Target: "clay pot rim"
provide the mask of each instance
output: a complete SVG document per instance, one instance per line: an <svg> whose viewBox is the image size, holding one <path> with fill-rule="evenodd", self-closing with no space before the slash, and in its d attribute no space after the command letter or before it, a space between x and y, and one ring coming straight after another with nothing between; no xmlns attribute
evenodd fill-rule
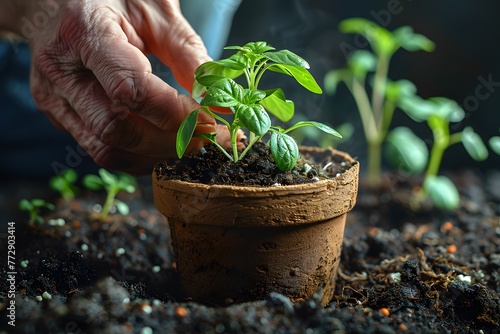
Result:
<svg viewBox="0 0 500 334"><path fill-rule="evenodd" d="M322 149L317 147L299 146L300 150L314 150L329 151L333 155L341 156L346 161L350 162L352 165L337 177L322 179L316 182L292 185L276 186L245 186L214 184L210 185L198 182L191 182L178 180L160 179L157 177L156 172L153 172L153 182L161 187L196 196L202 196L207 198L226 197L273 197L288 194L300 195L321 192L325 191L330 188L336 188L338 184L344 184L357 177L359 166L359 162L350 156L348 153L331 148Z"/></svg>

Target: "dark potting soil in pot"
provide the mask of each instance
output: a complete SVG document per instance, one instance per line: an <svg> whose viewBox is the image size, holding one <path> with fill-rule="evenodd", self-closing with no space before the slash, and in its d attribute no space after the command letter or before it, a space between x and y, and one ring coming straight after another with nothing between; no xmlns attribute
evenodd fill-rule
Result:
<svg viewBox="0 0 500 334"><path fill-rule="evenodd" d="M181 159L173 159L157 164L154 169L161 178L203 183L208 185L219 184L241 186L260 186L287 185L311 183L323 178L334 177L350 168L351 163L344 161L338 156L332 157L329 152L323 156L302 155L296 167L292 170L283 172L276 165L267 145L258 142L253 147L242 159L235 163L230 161L215 145L208 145L202 149L201 153L190 154Z"/></svg>

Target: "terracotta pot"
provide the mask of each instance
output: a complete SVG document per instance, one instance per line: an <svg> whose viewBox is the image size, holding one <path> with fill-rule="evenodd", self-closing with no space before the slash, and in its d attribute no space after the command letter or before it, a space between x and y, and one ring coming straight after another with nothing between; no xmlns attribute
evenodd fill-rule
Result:
<svg viewBox="0 0 500 334"><path fill-rule="evenodd" d="M320 290L322 305L326 305L332 298L341 249L347 212L355 205L358 186L359 164L345 153L331 149L325 150L310 148L301 148L302 152L334 157L333 161L353 163L349 169L337 177L308 184L288 186L262 187L243 187L223 185L208 185L172 180L163 180L153 173L153 188L155 205L168 219L181 287L187 295L197 301L221 305L230 300L237 302L264 298L272 290L288 296L294 302L305 300Z"/></svg>

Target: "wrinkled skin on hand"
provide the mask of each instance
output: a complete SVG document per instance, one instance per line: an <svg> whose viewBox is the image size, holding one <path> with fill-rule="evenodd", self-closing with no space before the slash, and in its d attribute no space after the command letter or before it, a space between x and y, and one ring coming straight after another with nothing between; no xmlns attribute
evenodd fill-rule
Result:
<svg viewBox="0 0 500 334"><path fill-rule="evenodd" d="M197 66L210 59L201 40L181 14L178 0L103 0L99 1L67 0L57 2L58 10L49 21L29 41L32 52L31 90L38 108L59 128L68 131L99 165L111 169L117 169L135 174L150 173L153 164L167 157L175 157L175 138L178 127L189 112L200 107L192 98L180 94L152 73L151 65L144 54L153 53L170 68L178 82L190 92L193 82L193 74ZM197 133L208 133L216 131L215 121L205 113L199 113ZM193 139L189 150L195 150L203 144L199 139ZM227 132L227 128L217 127L217 131ZM228 138L225 133L219 137L224 141Z"/></svg>

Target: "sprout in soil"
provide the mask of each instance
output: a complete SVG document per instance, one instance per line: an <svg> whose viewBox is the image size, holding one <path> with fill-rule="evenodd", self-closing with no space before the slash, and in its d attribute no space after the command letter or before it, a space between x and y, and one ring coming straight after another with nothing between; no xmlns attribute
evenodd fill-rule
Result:
<svg viewBox="0 0 500 334"><path fill-rule="evenodd" d="M136 180L132 176L123 173L117 174L113 174L102 168L98 170L98 175L91 174L87 175L83 178L83 183L86 188L93 190L99 190L104 189L107 193L106 199L101 211L101 221L105 221L113 205L114 205L119 213L126 216L129 212L129 208L127 204L115 198L120 191L125 191L132 194L136 188Z"/></svg>
<svg viewBox="0 0 500 334"><path fill-rule="evenodd" d="M246 43L244 46L231 46L224 49L237 51L227 59L207 62L199 66L195 72L195 83L193 89L193 97L197 98L205 94L200 103L202 108L192 111L181 124L177 134L176 147L179 158L183 156L196 128L198 112L204 111L228 127L231 138L232 153L228 152L219 145L215 138L215 133L210 134L196 135L209 141L221 149L224 154L232 161L236 162L244 157L256 142L262 140L265 135L270 133L269 147L278 168L284 171L292 169L296 164L299 158L299 151L295 140L286 133L295 129L306 126L313 126L333 136L341 137L337 131L322 123L311 121L301 121L286 129L271 124L270 114L284 122L290 121L294 114L294 103L286 99L283 90L279 88L275 88L264 90L259 89L259 84L264 73L268 70L293 77L297 82L312 93L321 94L322 90L308 70L310 65L303 59L289 50L283 50L277 51L264 41ZM248 129L249 133L249 140L248 145L242 153L237 150L237 133L240 128ZM210 107L229 108L234 116L232 124L212 111ZM245 88L233 79L244 76L246 83Z"/></svg>
<svg viewBox="0 0 500 334"><path fill-rule="evenodd" d="M76 197L74 196L78 193L78 188L74 185L77 180L78 176L75 170L71 169L66 169L59 175L50 178L49 183L51 189L60 193L63 199L68 202Z"/></svg>
<svg viewBox="0 0 500 334"><path fill-rule="evenodd" d="M434 48L434 43L424 36L413 32L412 27L404 26L396 29L392 32L368 20L361 18L351 18L340 22L340 30L345 33L362 35L370 44L372 50L350 50L344 47L348 60L346 68L329 71L325 77L325 90L331 94L335 93L339 83L344 82L355 100L359 112L366 138L368 153L368 165L367 182L373 188L379 186L381 179L381 149L388 132L396 106L396 101L401 94L406 94L408 89L412 89L404 80L390 83L388 79L389 66L392 56L401 48L410 51L424 51L431 52ZM374 72L373 78L370 82L372 88L370 97L366 77L370 72Z"/></svg>
<svg viewBox="0 0 500 334"><path fill-rule="evenodd" d="M445 176L438 175L443 156L447 148L456 143L462 143L465 149L472 158L477 161L484 161L488 156L488 149L479 135L470 127L466 127L460 132L450 133L450 122L461 122L465 116L463 109L453 100L442 97L436 97L428 99L423 99L416 95L408 95L399 100L398 105L409 117L418 122L426 122L433 134L433 143L429 154L425 143L413 133L410 129L401 127L394 129L388 139L388 156L392 162L396 162L397 166L408 172L417 173L426 168L422 190L418 197L423 198L429 196L437 208L444 209L453 209L458 207L460 200L458 191L450 179Z"/></svg>
<svg viewBox="0 0 500 334"><path fill-rule="evenodd" d="M28 200L23 198L19 203L20 210L28 212L30 217L29 224L43 224L44 221L42 216L39 214L42 209L54 210L56 206L42 199L34 199Z"/></svg>

